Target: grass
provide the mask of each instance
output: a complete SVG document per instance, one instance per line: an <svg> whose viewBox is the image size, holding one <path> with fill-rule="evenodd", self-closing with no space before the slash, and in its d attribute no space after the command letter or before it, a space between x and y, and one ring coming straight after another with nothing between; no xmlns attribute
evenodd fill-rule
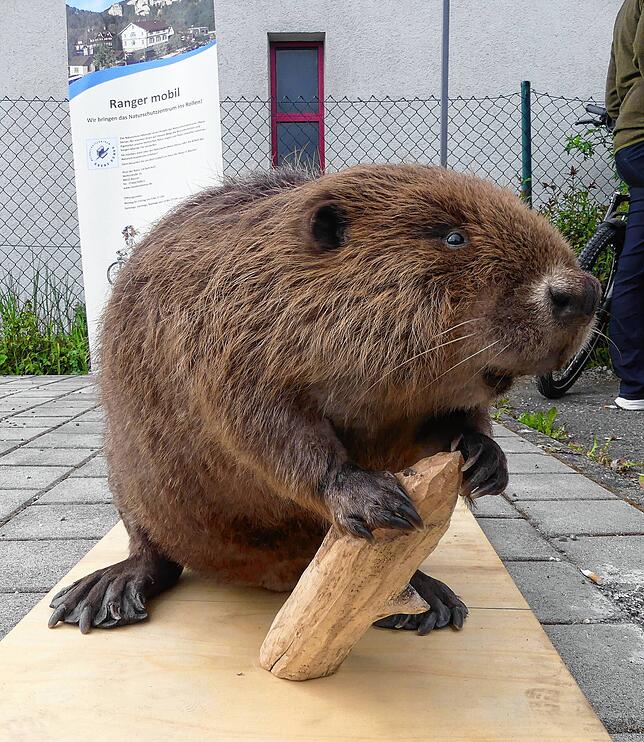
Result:
<svg viewBox="0 0 644 742"><path fill-rule="evenodd" d="M622 474L634 470L641 468L644 464L643 462L620 458L613 459L609 450L611 439L607 439L604 444L600 445L596 436L594 436L593 445L588 451L579 451L585 454L588 458L603 466L608 467Z"/></svg>
<svg viewBox="0 0 644 742"><path fill-rule="evenodd" d="M556 425L557 410L555 406L546 411L525 412L516 417L519 422L559 442L566 443L571 450L603 466L623 474L631 471L640 469L644 463L621 458L613 458L609 449L612 439L608 439L601 445L595 435L592 446L588 449L578 443L571 441L569 435L564 427Z"/></svg>
<svg viewBox="0 0 644 742"><path fill-rule="evenodd" d="M21 289L13 278L7 277L0 284L0 375L85 374L89 372L89 351L85 305L76 301L69 287L65 282L54 279L47 270L35 267L32 272L32 281L28 290Z"/></svg>
<svg viewBox="0 0 644 742"><path fill-rule="evenodd" d="M513 409L509 399L505 398L500 398L493 404L493 408L491 411L491 418L496 421L501 421L504 415L513 415Z"/></svg>
<svg viewBox="0 0 644 742"><path fill-rule="evenodd" d="M517 419L521 423L553 439L561 442L566 441L569 437L563 426L556 426L557 411L556 407L552 407L546 412L541 411L533 412L525 412L520 414Z"/></svg>

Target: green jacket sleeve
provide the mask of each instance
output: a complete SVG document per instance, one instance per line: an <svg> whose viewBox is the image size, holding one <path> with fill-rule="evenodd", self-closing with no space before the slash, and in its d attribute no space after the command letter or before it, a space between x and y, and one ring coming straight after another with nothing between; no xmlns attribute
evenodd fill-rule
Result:
<svg viewBox="0 0 644 742"><path fill-rule="evenodd" d="M633 44L634 62L635 66L639 72L641 77L644 70L644 0L639 1L640 14Z"/></svg>
<svg viewBox="0 0 644 742"><path fill-rule="evenodd" d="M619 114L620 106L621 102L617 91L616 74L616 68L614 48L611 48L611 54L606 83L605 104L609 117L615 122Z"/></svg>

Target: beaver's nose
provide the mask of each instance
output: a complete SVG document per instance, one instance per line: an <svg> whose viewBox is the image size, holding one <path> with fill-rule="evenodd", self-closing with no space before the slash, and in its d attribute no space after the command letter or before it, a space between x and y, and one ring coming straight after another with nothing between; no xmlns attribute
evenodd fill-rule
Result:
<svg viewBox="0 0 644 742"><path fill-rule="evenodd" d="M558 321L566 323L577 320L587 319L593 316L597 309L599 301L601 288L598 280L586 273L580 283L566 288L549 286L549 295L554 316Z"/></svg>

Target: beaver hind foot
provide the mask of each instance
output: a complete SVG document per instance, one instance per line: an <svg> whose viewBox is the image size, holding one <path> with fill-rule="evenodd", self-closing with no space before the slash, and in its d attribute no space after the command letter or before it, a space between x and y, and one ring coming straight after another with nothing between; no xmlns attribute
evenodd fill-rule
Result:
<svg viewBox="0 0 644 742"><path fill-rule="evenodd" d="M469 611L467 607L447 585L417 570L410 581L411 585L430 606L430 610L419 614L396 614L377 621L373 625L380 628L415 630L420 635L426 635L434 629L450 625L456 629L461 629Z"/></svg>
<svg viewBox="0 0 644 742"><path fill-rule="evenodd" d="M148 615L145 606L146 600L173 586L181 575L183 567L148 549L143 552L135 553L126 560L99 570L75 582L58 593L49 605L54 610L47 625L52 629L60 622L77 624L84 635L92 628L108 628L135 623L144 620Z"/></svg>

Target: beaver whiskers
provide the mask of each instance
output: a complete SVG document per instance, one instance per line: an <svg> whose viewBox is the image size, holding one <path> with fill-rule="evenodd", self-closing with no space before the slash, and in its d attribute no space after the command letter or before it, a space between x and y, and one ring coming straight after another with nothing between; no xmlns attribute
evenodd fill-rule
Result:
<svg viewBox="0 0 644 742"><path fill-rule="evenodd" d="M452 366L444 372L430 381L429 384L425 385L422 389L427 389L439 380L456 368L461 365L494 346L501 341L497 339L488 345L463 359L457 363ZM510 346L508 345L505 349Z"/></svg>
<svg viewBox="0 0 644 742"><path fill-rule="evenodd" d="M384 374L366 389L364 393L359 397L358 401L362 401L369 391L370 391L379 384L387 377L406 365L434 351L454 343L468 339L475 336L475 332L440 344L424 350L414 355L402 362L398 364ZM458 324L451 328L436 335L433 339L440 337L463 325L476 320L468 320Z"/></svg>

